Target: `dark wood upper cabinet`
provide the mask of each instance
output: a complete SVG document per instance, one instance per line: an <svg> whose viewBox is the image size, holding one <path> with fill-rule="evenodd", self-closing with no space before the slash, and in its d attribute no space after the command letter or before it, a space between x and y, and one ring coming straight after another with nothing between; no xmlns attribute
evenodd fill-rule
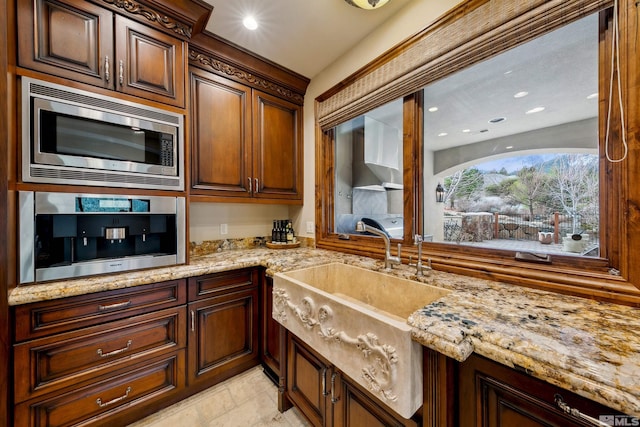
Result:
<svg viewBox="0 0 640 427"><path fill-rule="evenodd" d="M18 24L23 34L18 37L18 60L20 66L72 80L121 92L184 108L185 96L185 81L186 51L185 42L160 31L114 13L110 10L82 0L66 0L62 2L51 0L18 0Z"/></svg>
<svg viewBox="0 0 640 427"><path fill-rule="evenodd" d="M154 30L136 22L120 16L116 16L116 48L118 77L116 83L116 89L129 94L175 105L180 107L184 106L185 92L185 44L181 41L174 38L160 31Z"/></svg>
<svg viewBox="0 0 640 427"><path fill-rule="evenodd" d="M191 72L191 108L193 124L192 139L192 195L220 197L246 201L252 199L285 201L289 203L302 203L302 189L303 183L302 110L301 106L207 71L193 68Z"/></svg>
<svg viewBox="0 0 640 427"><path fill-rule="evenodd" d="M302 154L302 107L262 92L253 90L253 174L254 182L253 191L254 197L272 199L287 199L300 200L302 196L303 177L302 170L303 159Z"/></svg>
<svg viewBox="0 0 640 427"><path fill-rule="evenodd" d="M302 204L303 186L303 112L304 95L309 79L254 55L208 33L194 37L189 50L191 114L192 119L191 146L191 201L207 201Z"/></svg>
<svg viewBox="0 0 640 427"><path fill-rule="evenodd" d="M250 88L205 71L194 69L191 73L191 115L193 123L192 168L192 187L195 193L205 192L212 195L240 197L250 197L249 190L251 137L250 104L251 92Z"/></svg>

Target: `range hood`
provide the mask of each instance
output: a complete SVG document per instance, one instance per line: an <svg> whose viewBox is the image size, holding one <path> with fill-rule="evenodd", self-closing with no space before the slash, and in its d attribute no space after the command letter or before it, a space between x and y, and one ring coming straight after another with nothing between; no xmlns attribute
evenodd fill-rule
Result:
<svg viewBox="0 0 640 427"><path fill-rule="evenodd" d="M353 151L353 187L357 188L383 191L387 189L402 189L403 182L402 177L402 131L396 128L365 115L362 123L363 137L354 138Z"/></svg>

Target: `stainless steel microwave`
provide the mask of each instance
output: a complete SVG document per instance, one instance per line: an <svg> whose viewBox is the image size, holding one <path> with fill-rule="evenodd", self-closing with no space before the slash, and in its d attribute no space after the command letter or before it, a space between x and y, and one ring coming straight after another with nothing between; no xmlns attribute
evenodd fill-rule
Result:
<svg viewBox="0 0 640 427"><path fill-rule="evenodd" d="M184 150L183 131L183 116L176 113L56 84L22 77L22 180L26 182L39 182L63 184L176 190L184 190L183 154Z"/></svg>

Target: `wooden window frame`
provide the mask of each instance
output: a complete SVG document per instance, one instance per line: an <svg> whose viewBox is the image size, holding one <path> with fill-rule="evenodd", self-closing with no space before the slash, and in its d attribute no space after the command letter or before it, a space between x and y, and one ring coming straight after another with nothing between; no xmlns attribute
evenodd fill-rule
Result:
<svg viewBox="0 0 640 427"><path fill-rule="evenodd" d="M640 263L634 262L634 248L640 248L640 186L632 184L640 171L640 152L634 131L640 124L640 62L635 60L633 47L640 39L636 34L638 24L635 20L636 8L633 0L621 0L619 10L621 80L626 121L626 131L629 148L628 158L622 163L611 163L606 160L603 151L608 99L612 34L611 26L612 14L609 9L600 12L599 92L606 96L601 96L599 107L600 163L600 196L601 228L601 258L582 258L566 256L554 256L551 265L528 263L515 260L512 251L482 249L439 243L424 243L423 258L431 258L433 269L604 301L640 306ZM384 249L379 239L365 236L352 235L346 240L334 232L334 163L335 143L333 129L324 130L316 121L316 222L319 226L316 235L316 247L379 258L384 256ZM412 236L418 230L422 230L422 123L423 99L420 91L404 97L403 119L404 169L404 205L405 228L403 242L403 262L407 263L410 255L415 257L415 248L412 244ZM378 59L315 100L320 103L350 83L379 66L382 59ZM614 96L611 139L619 141L621 137L620 113L617 109L618 101ZM458 7L433 25L446 25L463 15ZM622 156L621 143L610 149L612 157ZM403 43L384 55L393 59L393 52L402 52Z"/></svg>

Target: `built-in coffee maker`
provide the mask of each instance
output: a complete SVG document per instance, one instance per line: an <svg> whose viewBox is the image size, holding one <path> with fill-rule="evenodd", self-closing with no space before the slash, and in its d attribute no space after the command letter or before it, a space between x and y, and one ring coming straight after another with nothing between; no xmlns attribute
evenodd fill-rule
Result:
<svg viewBox="0 0 640 427"><path fill-rule="evenodd" d="M185 197L141 196L39 192L20 192L20 283L36 282L180 264L185 262L186 240Z"/></svg>

